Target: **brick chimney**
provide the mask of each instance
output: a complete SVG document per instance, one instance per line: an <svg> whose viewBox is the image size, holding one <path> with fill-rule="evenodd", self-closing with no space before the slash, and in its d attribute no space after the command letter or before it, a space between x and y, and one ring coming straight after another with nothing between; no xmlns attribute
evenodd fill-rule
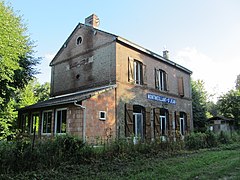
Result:
<svg viewBox="0 0 240 180"><path fill-rule="evenodd" d="M163 52L163 56L165 59L169 59L169 51L168 50L164 50Z"/></svg>
<svg viewBox="0 0 240 180"><path fill-rule="evenodd" d="M91 26L95 28L99 28L98 27L100 23L100 21L97 15L93 14L89 16L90 17L85 18L85 24L89 26Z"/></svg>

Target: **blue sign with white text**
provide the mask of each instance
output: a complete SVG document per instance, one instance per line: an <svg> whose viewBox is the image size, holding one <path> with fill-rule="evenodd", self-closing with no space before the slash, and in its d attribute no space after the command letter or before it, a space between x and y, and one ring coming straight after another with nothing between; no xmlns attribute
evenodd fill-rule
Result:
<svg viewBox="0 0 240 180"><path fill-rule="evenodd" d="M171 104L176 104L176 99L170 98L169 98L162 96L157 95L148 93L147 95L147 99L156 101L161 102L163 102Z"/></svg>

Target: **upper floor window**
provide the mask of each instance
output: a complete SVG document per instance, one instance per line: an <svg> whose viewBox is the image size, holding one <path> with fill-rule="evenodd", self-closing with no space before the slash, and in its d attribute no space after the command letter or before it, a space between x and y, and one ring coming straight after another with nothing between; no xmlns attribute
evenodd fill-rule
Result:
<svg viewBox="0 0 240 180"><path fill-rule="evenodd" d="M163 70L159 69L155 69L155 85L156 89L158 89L162 91L167 91L168 87L167 89L167 73Z"/></svg>
<svg viewBox="0 0 240 180"><path fill-rule="evenodd" d="M129 58L128 67L128 81L130 82L134 82L135 84L142 85L146 83L146 65L145 65L141 62L137 60L132 59L134 58Z"/></svg>
<svg viewBox="0 0 240 180"><path fill-rule="evenodd" d="M140 62L135 60L134 63L134 78L135 84L138 84L142 85L143 83L143 64Z"/></svg>

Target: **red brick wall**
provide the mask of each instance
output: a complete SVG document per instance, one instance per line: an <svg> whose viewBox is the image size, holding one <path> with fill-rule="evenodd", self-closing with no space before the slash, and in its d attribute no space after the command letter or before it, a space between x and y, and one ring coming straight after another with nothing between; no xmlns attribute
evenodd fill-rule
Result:
<svg viewBox="0 0 240 180"><path fill-rule="evenodd" d="M114 89L95 95L89 99L84 101L83 102L83 106L87 107L86 111L87 115L86 116L86 139L88 143L96 143L98 144L105 141L115 139L116 135L116 127L115 106L115 89ZM99 111L104 111L107 113L106 116L106 120L100 120L99 117Z"/></svg>

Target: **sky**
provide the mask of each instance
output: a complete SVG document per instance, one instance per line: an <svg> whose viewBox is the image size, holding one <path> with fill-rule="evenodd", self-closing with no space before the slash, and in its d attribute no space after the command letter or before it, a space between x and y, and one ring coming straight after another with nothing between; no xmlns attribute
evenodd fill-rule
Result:
<svg viewBox="0 0 240 180"><path fill-rule="evenodd" d="M118 35L135 43L160 55L165 48L169 50L171 60L193 71L192 76L193 80L203 80L208 94L215 94L214 101L219 96L234 88L237 76L240 72L240 0L234 0L148 0L123 0L119 1L105 0L100 1L98 0L41 0L37 1L29 0L4 0L10 4L18 15L22 15L23 21L27 26L30 37L35 43L35 56L43 58L41 64L37 67L41 73L37 77L41 83L50 82L50 77L51 71L49 63L79 22L84 23L86 17L94 13L99 17L100 21L99 29Z"/></svg>

